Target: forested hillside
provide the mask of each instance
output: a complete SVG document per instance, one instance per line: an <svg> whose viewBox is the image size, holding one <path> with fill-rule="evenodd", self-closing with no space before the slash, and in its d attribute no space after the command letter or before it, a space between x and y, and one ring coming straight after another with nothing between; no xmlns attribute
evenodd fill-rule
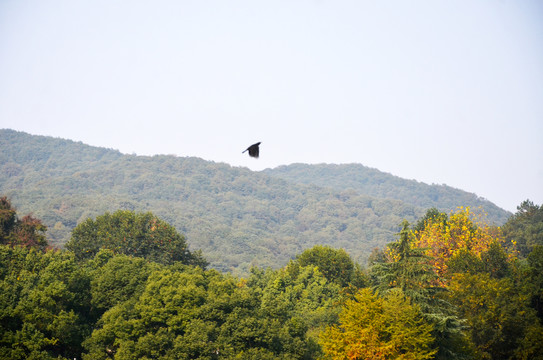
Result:
<svg viewBox="0 0 543 360"><path fill-rule="evenodd" d="M71 141L0 129L0 194L7 195L21 213L32 212L48 226L47 236L50 243L61 247L67 242L74 227L87 219L118 210L151 211L184 234L191 249L201 249L211 266L219 270L245 274L252 265L280 267L297 254L317 244L329 245L346 249L356 262L364 262L371 250L393 240L402 220L415 221L426 209L397 200L372 197L353 190L339 190L290 182L259 172L200 159L160 155L151 157L126 155L114 150L93 147Z"/></svg>
<svg viewBox="0 0 543 360"><path fill-rule="evenodd" d="M482 207L487 214L487 221L499 225L505 223L511 214L489 201L471 193L445 185L430 185L413 180L408 180L358 164L320 164L316 165L300 164L292 164L264 170L263 173L294 182L305 184L312 184L323 187L328 187L339 190L353 189L359 193L379 198L400 200L408 204L426 209L434 207L442 211L450 212L461 206L475 208Z"/></svg>

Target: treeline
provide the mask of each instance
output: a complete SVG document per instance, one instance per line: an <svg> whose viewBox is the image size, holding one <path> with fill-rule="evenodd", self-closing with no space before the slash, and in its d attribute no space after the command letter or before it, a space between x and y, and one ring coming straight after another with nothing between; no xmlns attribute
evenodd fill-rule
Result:
<svg viewBox="0 0 543 360"><path fill-rule="evenodd" d="M279 270L252 266L248 276L242 278L210 269L200 252L188 250L184 237L166 222L152 214L121 210L84 221L74 229L66 250L51 249L40 240L46 233L39 220L28 221L18 217L7 198L2 199L0 211L0 283L0 358L15 359L343 359L542 359L543 348L543 207L526 201L501 229L484 223L467 208L451 214L432 209L411 224L403 222L394 242L373 252L368 266L362 269L345 250L318 245L304 251Z"/></svg>

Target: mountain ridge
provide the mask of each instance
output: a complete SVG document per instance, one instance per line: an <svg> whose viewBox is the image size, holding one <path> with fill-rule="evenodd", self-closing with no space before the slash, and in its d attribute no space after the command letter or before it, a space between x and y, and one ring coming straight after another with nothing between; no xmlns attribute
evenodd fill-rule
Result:
<svg viewBox="0 0 543 360"><path fill-rule="evenodd" d="M483 207L492 223L497 224L505 223L507 219L511 214L488 200L471 193L447 185L429 184L415 180L404 179L404 178L356 163L342 164L309 164L296 163L263 170L264 173L293 182L327 187L337 190L351 189L363 194L369 195L374 197L398 200L426 209L434 207L442 211L448 212L453 211L460 206L476 208Z"/></svg>

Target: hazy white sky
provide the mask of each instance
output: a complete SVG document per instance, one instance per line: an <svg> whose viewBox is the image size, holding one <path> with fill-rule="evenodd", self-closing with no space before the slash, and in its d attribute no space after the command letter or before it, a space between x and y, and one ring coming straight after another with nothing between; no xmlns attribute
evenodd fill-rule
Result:
<svg viewBox="0 0 543 360"><path fill-rule="evenodd" d="M0 0L0 127L59 137L140 155L169 154L192 156L256 170L292 163L359 163L400 176L428 183L445 184L473 192L512 212L526 198L543 205L543 2L539 0L371 1L316 0L312 1L230 1ZM261 157L258 161L241 153L248 145L261 140Z"/></svg>

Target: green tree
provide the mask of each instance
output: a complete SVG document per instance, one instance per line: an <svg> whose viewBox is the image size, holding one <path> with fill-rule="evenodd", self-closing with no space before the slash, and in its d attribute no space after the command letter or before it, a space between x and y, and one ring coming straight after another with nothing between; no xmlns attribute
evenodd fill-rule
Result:
<svg viewBox="0 0 543 360"><path fill-rule="evenodd" d="M6 244L10 242L10 236L15 226L17 218L15 208L14 210L8 198L4 196L5 197L0 197L0 240L2 244Z"/></svg>
<svg viewBox="0 0 543 360"><path fill-rule="evenodd" d="M522 257L527 257L533 247L537 245L543 245L543 205L535 205L531 200L525 200L517 207L517 211L504 225L502 229L507 243L517 250Z"/></svg>
<svg viewBox="0 0 543 360"><path fill-rule="evenodd" d="M118 289L111 293L118 301L103 314L91 336L84 343L87 350L84 359L106 359L110 355L118 359L142 358L181 359L288 359L315 359L320 351L316 341L318 329L336 319L336 304L340 289L337 284L331 283L313 266L302 267L293 265L277 271L256 270L248 280L239 280L212 270L205 271L197 267L176 265L154 268L141 291L137 285L128 285L134 295L130 296ZM111 258L101 270L105 273L117 269L127 270L133 265L121 257L122 261L113 263ZM103 288L113 283L108 275ZM104 299L100 299L108 306L113 305Z"/></svg>
<svg viewBox="0 0 543 360"><path fill-rule="evenodd" d="M426 214L418 220L416 224L413 229L416 233L421 232L425 229L428 224L439 223L445 225L448 221L448 215L445 213L440 211L435 207L427 210Z"/></svg>
<svg viewBox="0 0 543 360"><path fill-rule="evenodd" d="M337 305L341 297L340 285L336 282L327 280L322 274L317 266L300 266L297 262L292 262L284 268L276 271L268 279L261 289L262 296L261 308L266 317L281 319L285 328L290 329L294 326L300 334L307 332L307 342L305 346L306 353L303 358L312 358L317 351L317 336L321 327L337 321L339 309Z"/></svg>
<svg viewBox="0 0 543 360"><path fill-rule="evenodd" d="M89 259L95 256L101 248L110 249L116 253L142 257L163 264L171 264L178 262L205 267L207 264L200 252L190 253L184 237L171 226L150 213L137 213L125 210L119 210L112 214L106 213L95 220L89 219L74 228L71 240L66 244L66 248L74 252L78 259Z"/></svg>
<svg viewBox="0 0 543 360"><path fill-rule="evenodd" d="M343 249L335 249L328 246L316 245L313 248L306 250L295 259L302 266L309 266L307 265L317 266L320 272L325 276L328 281L336 283L342 287L346 287L350 284L354 284L359 287L363 286L365 282L361 270L352 260L348 253Z"/></svg>
<svg viewBox="0 0 543 360"><path fill-rule="evenodd" d="M329 326L320 336L320 342L323 348L324 359L370 359L374 360L385 359L432 359L436 351L433 347L434 340L431 334L432 326L425 321L418 306L411 304L409 299L399 290L390 292L384 297L380 297L372 293L370 289L361 289L354 298L346 301L340 314L340 325Z"/></svg>
<svg viewBox="0 0 543 360"><path fill-rule="evenodd" d="M502 278L510 275L511 269L507 252L500 242L495 241L491 243L488 249L481 254L481 260L483 267L483 271L489 273L491 277L496 278Z"/></svg>
<svg viewBox="0 0 543 360"><path fill-rule="evenodd" d="M386 252L387 261L375 264L370 270L376 281L375 285L377 290L384 293L393 288L397 288L401 289L403 293L419 304L429 304L435 296L436 292L440 291L438 285L438 279L429 262L429 256L425 255L425 249L423 249L412 246L414 239L413 233L409 228L409 223L404 220L398 241L388 244Z"/></svg>
<svg viewBox="0 0 543 360"><path fill-rule="evenodd" d="M183 273L166 270L158 270L151 274L141 295L119 303L104 313L98 324L97 328L85 342L88 353L82 358L87 359L107 359L110 355L118 359L151 358L175 359L173 358L186 359L190 358L175 351L177 343L185 336L191 337L196 315L200 306L204 305L206 296L205 279L202 272L196 270L190 273ZM207 332L202 332L199 337L204 339L205 349L198 348L193 351L205 351L210 341ZM195 342L192 347L196 346L201 342ZM197 354L193 352L190 356Z"/></svg>

